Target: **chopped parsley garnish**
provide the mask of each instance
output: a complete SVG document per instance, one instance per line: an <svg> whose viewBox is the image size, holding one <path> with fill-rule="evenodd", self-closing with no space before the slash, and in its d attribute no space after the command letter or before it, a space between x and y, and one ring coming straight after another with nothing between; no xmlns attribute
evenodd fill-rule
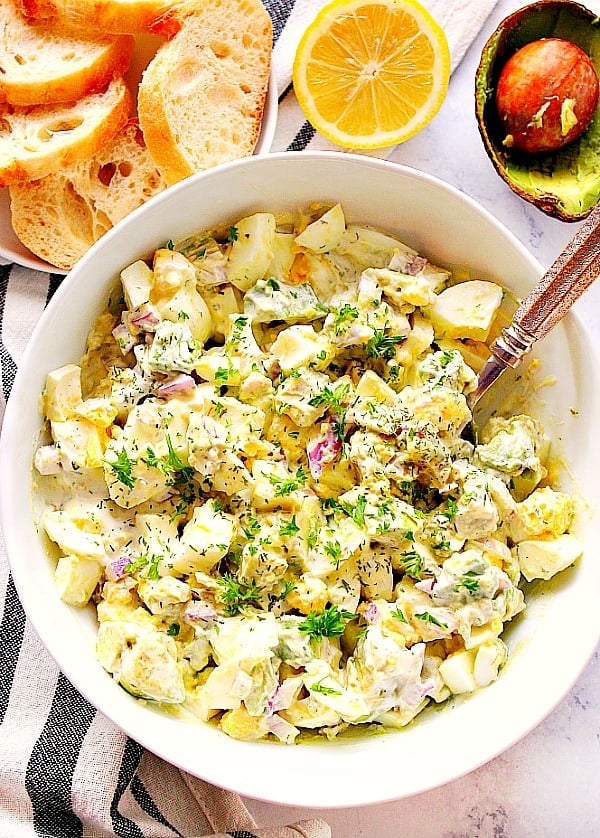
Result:
<svg viewBox="0 0 600 838"><path fill-rule="evenodd" d="M296 472L295 477L283 478L273 474L266 475L269 481L275 488L275 497L283 497L297 490L306 482L307 476L303 468L299 467Z"/></svg>
<svg viewBox="0 0 600 838"><path fill-rule="evenodd" d="M271 277L266 281L266 285L274 291L278 291L280 290L280 286L278 282L273 278Z"/></svg>
<svg viewBox="0 0 600 838"><path fill-rule="evenodd" d="M333 688L323 685L322 681L318 681L311 685L310 686L310 690L325 695L342 695L342 692Z"/></svg>
<svg viewBox="0 0 600 838"><path fill-rule="evenodd" d="M225 613L229 616L233 616L239 613L243 607L252 605L258 606L261 595L261 590L257 585L255 581L240 580L230 574L226 574L217 581L221 588L220 598L225 606Z"/></svg>
<svg viewBox="0 0 600 838"><path fill-rule="evenodd" d="M350 383L343 383L338 385L333 389L326 387L319 393L312 397L309 402L310 406L317 407L323 405L334 408L339 408L343 407L342 400L349 392L350 388Z"/></svg>
<svg viewBox="0 0 600 838"><path fill-rule="evenodd" d="M291 519L280 527L279 532L279 536L293 536L297 534L300 530L300 528L297 524L295 514Z"/></svg>
<svg viewBox="0 0 600 838"><path fill-rule="evenodd" d="M299 626L299 631L308 635L313 639L318 640L324 637L335 637L343 634L346 624L350 620L354 619L356 615L350 612L343 610L339 610L336 605L330 603L325 606L323 611L319 613L311 611Z"/></svg>
<svg viewBox="0 0 600 838"><path fill-rule="evenodd" d="M342 549L340 543L336 540L325 542L324 547L325 551L336 564L338 566L341 559Z"/></svg>
<svg viewBox="0 0 600 838"><path fill-rule="evenodd" d="M242 526L242 529L245 535L248 540L253 540L255 536L261 529L261 525L259 521L253 516L248 516L245 526Z"/></svg>
<svg viewBox="0 0 600 838"><path fill-rule="evenodd" d="M424 568L422 556L418 553L413 551L402 554L400 558L399 565L401 570L407 575L415 579L421 580Z"/></svg>
<svg viewBox="0 0 600 838"><path fill-rule="evenodd" d="M347 330L351 323L357 319L359 315L359 310L346 302L335 314L333 326L334 333L338 335Z"/></svg>
<svg viewBox="0 0 600 838"><path fill-rule="evenodd" d="M374 334L368 341L365 348L366 356L374 358L382 358L386 360L392 359L395 354L395 348L397 344L403 342L407 336L395 335L386 335L383 330L375 330Z"/></svg>
<svg viewBox="0 0 600 838"><path fill-rule="evenodd" d="M165 460L166 473L169 478L169 485L177 485L190 480L193 478L194 471L192 467L186 465L174 449L169 435L167 433L166 440L169 453Z"/></svg>
<svg viewBox="0 0 600 838"><path fill-rule="evenodd" d="M278 599L283 600L291 593L296 589L296 585L294 581L289 579L284 580L284 584L282 592L278 595Z"/></svg>
<svg viewBox="0 0 600 838"><path fill-rule="evenodd" d="M158 457L150 446L148 446L146 452L146 456L142 458L142 462L143 462L149 467L155 468L162 471L163 464L162 460Z"/></svg>
<svg viewBox="0 0 600 838"><path fill-rule="evenodd" d="M445 351L439 356L439 363L442 369L445 369L452 360L453 360L454 356L453 352Z"/></svg>
<svg viewBox="0 0 600 838"><path fill-rule="evenodd" d="M189 504L196 500L196 492L194 478L194 469L186 465L174 448L170 437L167 433L166 439L168 454L162 457L158 457L152 448L148 445L145 456L141 459L146 465L158 469L167 479L167 485L178 489L182 500L185 504ZM180 507L178 511L183 512L184 508Z"/></svg>
<svg viewBox="0 0 600 838"><path fill-rule="evenodd" d="M326 405L336 411L332 425L332 429L337 438L343 442L345 434L345 421L346 411L342 403L343 398L350 392L350 383L342 383L333 388L326 387L319 393L314 396L309 400L309 404L314 407Z"/></svg>
<svg viewBox="0 0 600 838"><path fill-rule="evenodd" d="M227 241L231 243L238 240L238 231L237 227L233 226L230 226L228 232Z"/></svg>
<svg viewBox="0 0 600 838"><path fill-rule="evenodd" d="M447 508L440 513L450 521L454 519L456 515L458 510L458 505L453 499L449 498L447 500Z"/></svg>
<svg viewBox="0 0 600 838"><path fill-rule="evenodd" d="M243 336L243 332L246 327L248 322L248 317L241 316L236 318L233 323L233 327L227 341L228 345L234 345L239 343Z"/></svg>
<svg viewBox="0 0 600 838"><path fill-rule="evenodd" d="M160 579L160 575L158 565L163 556L157 555L152 555L149 559L148 565L148 569L146 574L148 579L155 580Z"/></svg>
<svg viewBox="0 0 600 838"><path fill-rule="evenodd" d="M308 548L313 549L316 547L318 539L318 529L314 526L309 532L306 539Z"/></svg>
<svg viewBox="0 0 600 838"><path fill-rule="evenodd" d="M406 623L408 622L402 610L398 607L396 609L391 611L390 614L401 622Z"/></svg>
<svg viewBox="0 0 600 838"><path fill-rule="evenodd" d="M143 556L139 558L126 564L123 568L124 572L128 574L131 574L142 568L146 566L148 562L147 556Z"/></svg>
<svg viewBox="0 0 600 838"><path fill-rule="evenodd" d="M123 569L125 573L130 574L137 572L139 570L146 569L145 576L149 579L156 580L160 578L160 575L158 566L160 561L163 557L160 555L153 554L150 556L146 554L133 561L126 564Z"/></svg>
<svg viewBox="0 0 600 838"><path fill-rule="evenodd" d="M469 593L474 594L479 590L479 582L478 575L472 571L467 571L461 578L460 580L454 588L454 592L459 592L461 588L465 588Z"/></svg>
<svg viewBox="0 0 600 838"><path fill-rule="evenodd" d="M342 511L352 519L357 526L364 527L365 523L365 511L367 502L365 496L360 496L354 506L348 501L339 501L334 498L324 498L320 499L320 504L323 509L330 509Z"/></svg>
<svg viewBox="0 0 600 838"><path fill-rule="evenodd" d="M447 629L448 625L434 617L431 613L427 612L422 612L420 613L415 613L414 617L420 620L437 626L441 628Z"/></svg>
<svg viewBox="0 0 600 838"><path fill-rule="evenodd" d="M365 511L367 502L365 496L360 496L353 508L346 502L342 502L341 505L344 510L353 520L356 525L360 527L365 527Z"/></svg>
<svg viewBox="0 0 600 838"><path fill-rule="evenodd" d="M104 460L105 463L111 467L116 476L118 481L124 484L127 488L131 489L135 484L136 478L133 474L132 471L136 461L130 459L123 447L118 453L115 461Z"/></svg>
<svg viewBox="0 0 600 838"><path fill-rule="evenodd" d="M180 632L180 625L177 623L172 623L167 630L167 635L174 637L178 636Z"/></svg>
<svg viewBox="0 0 600 838"><path fill-rule="evenodd" d="M227 385L228 382L234 371L230 368L219 367L216 371L215 376L215 383L222 385Z"/></svg>

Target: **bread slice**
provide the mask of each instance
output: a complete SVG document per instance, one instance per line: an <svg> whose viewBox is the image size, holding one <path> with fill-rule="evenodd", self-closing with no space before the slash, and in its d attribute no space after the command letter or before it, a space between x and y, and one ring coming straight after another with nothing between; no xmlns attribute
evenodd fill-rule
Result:
<svg viewBox="0 0 600 838"><path fill-rule="evenodd" d="M79 27L85 30L112 33L135 33L151 32L156 24L174 5L174 0L17 0L17 4L24 15L32 22L54 21Z"/></svg>
<svg viewBox="0 0 600 838"><path fill-rule="evenodd" d="M9 0L0 0L0 102L20 106L74 101L93 92L104 89L113 77L121 76L128 67L134 44L133 36L96 35L91 33L104 31L90 29L86 36L47 25L30 25Z"/></svg>
<svg viewBox="0 0 600 838"><path fill-rule="evenodd" d="M269 77L272 45L271 20L260 0L203 0L177 5L163 22L165 32L174 25L180 27L178 32L161 47L143 74L138 93L138 113L146 143L165 180L171 184L195 173L226 161L250 155L253 151L259 135Z"/></svg>
<svg viewBox="0 0 600 838"><path fill-rule="evenodd" d="M32 252L61 269L69 270L91 245L120 220L166 186L163 182L144 143L137 121L131 119L109 144L89 160L41 179L9 188L13 229L19 238Z"/></svg>
<svg viewBox="0 0 600 838"><path fill-rule="evenodd" d="M28 108L19 108L6 105L0 108L0 187L40 178L92 156L109 141L128 120L131 106L131 94L122 78L113 80L105 91L89 95L71 104L36 106Z"/></svg>

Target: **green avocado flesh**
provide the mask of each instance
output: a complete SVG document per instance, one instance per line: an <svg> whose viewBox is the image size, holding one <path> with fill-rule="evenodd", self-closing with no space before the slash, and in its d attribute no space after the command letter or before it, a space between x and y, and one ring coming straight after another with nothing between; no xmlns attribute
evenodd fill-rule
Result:
<svg viewBox="0 0 600 838"><path fill-rule="evenodd" d="M485 46L477 73L475 94L478 125L487 151L497 171L513 190L548 214L566 221L577 221L588 215L600 199L600 105L597 109L591 124L579 139L553 153L531 155L503 147L504 131L497 116L494 98L495 87L500 71L510 56L527 43L546 37L562 38L577 44L590 56L600 77L600 19L589 10L576 3L554 2L539 2L518 11L507 18Z"/></svg>

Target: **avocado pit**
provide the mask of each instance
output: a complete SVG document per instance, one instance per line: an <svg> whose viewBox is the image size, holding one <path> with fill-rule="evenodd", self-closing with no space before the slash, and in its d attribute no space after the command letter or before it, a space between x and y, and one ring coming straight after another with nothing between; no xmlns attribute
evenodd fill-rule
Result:
<svg viewBox="0 0 600 838"><path fill-rule="evenodd" d="M555 150L578 138L589 125L598 103L599 91L598 75L588 55L574 43L560 38L544 38L525 45L508 60L499 76L496 92L496 104L500 119L506 130L504 144L531 153Z"/></svg>
<svg viewBox="0 0 600 838"><path fill-rule="evenodd" d="M600 200L600 107L599 103L600 53L600 16L573 0L538 0L506 17L490 36L483 49L475 80L475 107L478 127L487 153L498 174L517 195L551 216L566 221L577 221L586 217Z"/></svg>

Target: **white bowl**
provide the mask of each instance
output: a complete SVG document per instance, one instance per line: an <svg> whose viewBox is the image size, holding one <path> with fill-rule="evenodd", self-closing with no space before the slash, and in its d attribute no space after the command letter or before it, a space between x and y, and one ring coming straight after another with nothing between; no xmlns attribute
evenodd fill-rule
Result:
<svg viewBox="0 0 600 838"><path fill-rule="evenodd" d="M65 271L50 264L30 251L18 238L13 230L11 217L9 192L8 188L0 188L0 264L3 260L48 273L65 274ZM259 155L268 153L272 146L277 125L278 103L278 94L274 68L272 69L265 104L260 134L253 155ZM136 78L141 73L141 69L137 65L131 69ZM137 85L132 83L132 89L137 89Z"/></svg>
<svg viewBox="0 0 600 838"><path fill-rule="evenodd" d="M40 541L33 518L31 460L40 427L38 400L47 371L80 357L88 331L120 269L170 238L177 239L226 219L234 222L249 211L299 207L314 201L341 202L348 218L395 232L438 264L467 266L477 277L499 280L523 296L541 273L541 266L497 220L462 193L425 174L384 161L339 153L272 154L230 163L189 179L156 197L106 234L81 260L59 288L30 340L9 400L1 443L1 510L7 548L17 589L30 621L66 676L91 703L142 745L181 768L218 785L258 799L306 807L343 807L375 803L410 796L451 780L490 760L535 727L567 693L594 652L600 633L597 593L600 588L600 564L596 561L594 532L599 495L600 449L592 443L600 410L600 361L593 340L576 317L570 316L538 347L545 375L559 378L543 395L576 483L585 491L593 507L590 524L582 534L587 550L583 560L529 599L528 611L507 631L512 657L496 683L463 701L457 700L424 714L402 732L341 742L289 746L234 741L213 727L153 711L127 694L97 663L94 652L95 620L93 609L82 611L64 605L56 594L52 565Z"/></svg>

